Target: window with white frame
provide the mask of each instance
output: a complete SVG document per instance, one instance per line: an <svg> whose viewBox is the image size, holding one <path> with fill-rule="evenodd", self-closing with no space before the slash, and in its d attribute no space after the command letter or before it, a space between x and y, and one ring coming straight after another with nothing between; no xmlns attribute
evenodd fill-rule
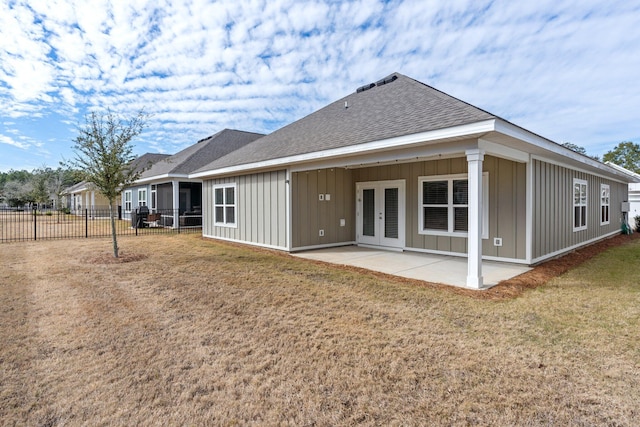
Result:
<svg viewBox="0 0 640 427"><path fill-rule="evenodd" d="M157 186L155 185L151 185L151 209L155 210L157 205Z"/></svg>
<svg viewBox="0 0 640 427"><path fill-rule="evenodd" d="M601 211L600 224L602 225L606 225L610 223L610 186L607 184L601 184L600 191L600 213Z"/></svg>
<svg viewBox="0 0 640 427"><path fill-rule="evenodd" d="M139 189L138 192L138 206L147 206L147 190L145 189Z"/></svg>
<svg viewBox="0 0 640 427"><path fill-rule="evenodd" d="M585 230L587 227L587 203L588 199L587 194L587 181L575 178L573 181L573 225L574 223L573 231Z"/></svg>
<svg viewBox="0 0 640 427"><path fill-rule="evenodd" d="M236 225L236 183L232 184L227 184L214 186L214 220L215 224L220 226L235 227Z"/></svg>
<svg viewBox="0 0 640 427"><path fill-rule="evenodd" d="M468 174L459 175L431 176L419 177L419 234L466 236L468 231ZM483 181L482 238L488 238L488 173L484 172Z"/></svg>
<svg viewBox="0 0 640 427"><path fill-rule="evenodd" d="M127 189L124 193L124 208L125 212L131 212L132 208L132 191Z"/></svg>

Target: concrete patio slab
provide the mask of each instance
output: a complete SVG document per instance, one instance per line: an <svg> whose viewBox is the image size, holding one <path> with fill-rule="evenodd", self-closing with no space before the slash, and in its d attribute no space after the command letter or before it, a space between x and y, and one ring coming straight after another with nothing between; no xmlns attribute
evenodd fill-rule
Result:
<svg viewBox="0 0 640 427"><path fill-rule="evenodd" d="M345 246L307 251L292 254L298 257L343 265L348 265L408 278L462 287L466 287L467 265L467 258L412 252L397 252L357 246ZM528 266L490 261L483 261L484 290L494 286L501 281L514 277L530 270Z"/></svg>

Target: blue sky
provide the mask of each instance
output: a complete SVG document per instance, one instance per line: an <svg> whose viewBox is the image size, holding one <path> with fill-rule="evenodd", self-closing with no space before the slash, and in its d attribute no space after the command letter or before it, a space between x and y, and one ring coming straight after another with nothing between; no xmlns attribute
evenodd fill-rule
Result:
<svg viewBox="0 0 640 427"><path fill-rule="evenodd" d="M640 2L538 0L534 2L461 0L441 1L391 1L202 0L186 1L32 0L26 1L0 0L0 171L58 165L61 160L73 158L72 141L87 112L110 109L127 117L142 108L152 116L145 131L135 142L135 153L156 152L172 154L221 129L229 128L268 133L396 70L557 142L570 142L585 147L589 154L601 155L625 139L640 143Z"/></svg>

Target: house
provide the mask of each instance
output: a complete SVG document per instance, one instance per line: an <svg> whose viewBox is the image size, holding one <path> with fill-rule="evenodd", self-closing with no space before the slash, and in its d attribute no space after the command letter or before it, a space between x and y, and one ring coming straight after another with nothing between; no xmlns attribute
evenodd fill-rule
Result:
<svg viewBox="0 0 640 427"><path fill-rule="evenodd" d="M635 229L636 221L635 223L635 218L640 216L640 182L634 182L629 184L628 193L629 210L628 211L628 222L631 227ZM636 179L636 181L640 181L640 175L623 167L616 164L610 162L606 162L606 164L621 171L630 175Z"/></svg>
<svg viewBox="0 0 640 427"><path fill-rule="evenodd" d="M86 210L108 209L109 204L107 199L98 191L92 183L86 181L82 181L65 189L62 194L63 201L63 205L70 209L71 213L80 215Z"/></svg>
<svg viewBox="0 0 640 427"><path fill-rule="evenodd" d="M160 214L162 218L161 225L166 226L201 226L202 186L202 180L189 178L189 174L195 170L263 136L262 134L229 129L225 129L200 141L173 155L160 160L144 171L136 182L122 191L123 219L132 219L137 209L144 207L154 214Z"/></svg>
<svg viewBox="0 0 640 427"><path fill-rule="evenodd" d="M92 182L82 181L65 189L62 193L63 205L70 209L70 213L81 215L87 210L94 212L97 211L108 211L109 207L109 200L97 189ZM132 165L135 171L140 171L146 169L158 161L167 157L168 155L153 153L147 153L133 160Z"/></svg>
<svg viewBox="0 0 640 427"><path fill-rule="evenodd" d="M483 287L482 261L493 260L531 265L620 232L621 203L627 199L627 186L634 178L607 165L567 149L554 142L406 76L395 73L375 83L371 83L313 113L204 166L189 177L203 180L203 236L294 252L341 245L359 245L385 248L389 250L424 252L467 257L467 287Z"/></svg>

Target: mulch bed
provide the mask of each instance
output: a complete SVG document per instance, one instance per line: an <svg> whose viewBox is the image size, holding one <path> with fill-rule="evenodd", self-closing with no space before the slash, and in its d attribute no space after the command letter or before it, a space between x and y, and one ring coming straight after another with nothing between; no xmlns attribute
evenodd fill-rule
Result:
<svg viewBox="0 0 640 427"><path fill-rule="evenodd" d="M96 255L87 259L86 262L90 264L119 264L133 262L142 260L147 258L148 256L144 254L133 254L121 252L120 251L118 259L114 257L112 252L108 253L104 253Z"/></svg>
<svg viewBox="0 0 640 427"><path fill-rule="evenodd" d="M567 254L542 263L536 266L531 270L518 276L512 278L499 283L495 286L485 291L480 292L474 291L474 297L485 299L498 300L514 298L522 294L527 290L536 288L545 284L554 278L583 263L607 249L626 244L640 239L640 232L629 235L620 234L610 238L596 242L588 246L577 249Z"/></svg>

